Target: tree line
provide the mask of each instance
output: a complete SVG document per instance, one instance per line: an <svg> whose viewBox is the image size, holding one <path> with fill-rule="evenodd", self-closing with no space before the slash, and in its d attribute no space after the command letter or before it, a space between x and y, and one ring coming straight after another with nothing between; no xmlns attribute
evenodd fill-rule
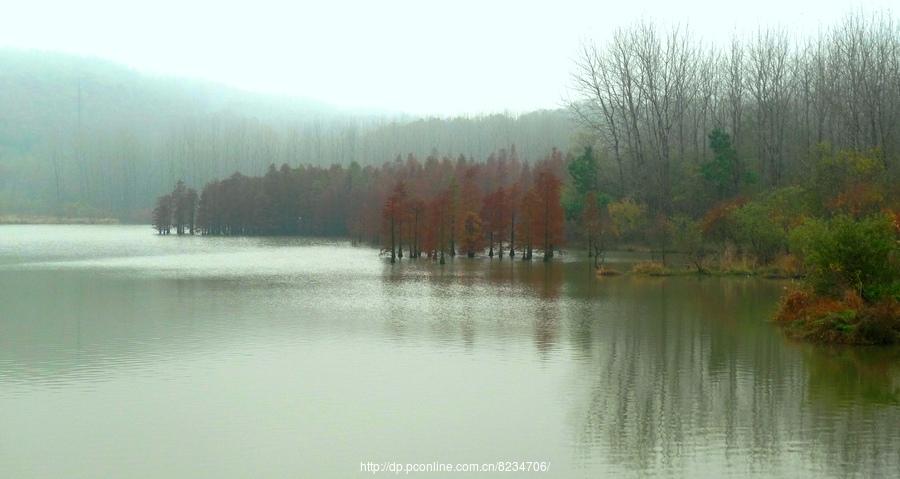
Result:
<svg viewBox="0 0 900 479"><path fill-rule="evenodd" d="M602 190L602 163L591 146L565 155L556 148L535 164L520 159L515 146L493 153L483 163L461 155L454 159L433 152L421 162L414 153L377 167L360 165L321 167L270 166L265 175L256 177L239 174L206 184L199 195L179 181L172 193L160 197L154 209L154 226L160 234L168 234L173 225L178 234L338 236L381 246L391 259L428 257L440 262L455 255L532 258L536 250L549 260L566 243L586 252L600 268L610 247L650 247L651 252L665 267L668 253L679 252L701 273L708 269L711 260L719 259L718 269L731 267L725 263L740 263L747 267L764 267L789 254L791 232L809 218L828 218L843 215L858 219L900 211L898 185L888 178L882 152L878 150L839 150L822 143L816 152L819 158L803 182L779 188L770 188L753 195L734 195L712 202L697 214L653 212L651 205L631 197L620 197ZM734 161L736 153L728 133L715 128L706 138L714 161ZM701 196L706 187L686 192Z"/></svg>
<svg viewBox="0 0 900 479"><path fill-rule="evenodd" d="M221 181L213 181L204 186L199 196L179 182L172 193L159 197L154 211L154 227L161 234L168 234L170 221L180 234L237 235L292 235L347 236L355 240L380 244L391 259L426 257L443 263L447 257L486 255L531 260L537 250L548 261L564 243L564 216L561 199L566 161L562 152L554 148L547 156L534 164L521 160L514 145L493 153L482 163L462 155L453 159L434 150L422 162L412 153L376 168L352 163L347 168L337 165L327 168L312 166L293 168L285 164L278 168L271 164L265 176L253 177L237 173Z"/></svg>
<svg viewBox="0 0 900 479"><path fill-rule="evenodd" d="M580 124L593 134L604 160L601 189L647 204L653 213L698 215L720 200L803 183L823 157L821 145L827 144L834 150L877 151L887 174L896 181L900 167L900 27L888 13L858 13L823 31L818 37L793 41L786 30L762 29L751 38L736 38L724 48L704 45L684 26L664 31L649 22L616 31L607 42L583 46L572 79L577 96L570 106ZM716 130L728 134L730 141L726 154L717 154L707 135Z"/></svg>
<svg viewBox="0 0 900 479"><path fill-rule="evenodd" d="M174 226L177 235L194 234L196 223L196 210L198 199L197 191L187 187L183 181L179 180L171 193L159 197L152 212L152 225L159 235L169 235Z"/></svg>
<svg viewBox="0 0 900 479"><path fill-rule="evenodd" d="M681 252L699 273L709 270L711 259L718 259L718 269L767 267L791 257L790 233L807 219L846 216L856 220L900 211L900 36L891 17L854 15L809 43L792 44L782 32L762 31L748 42L735 41L725 50L703 48L684 28L662 33L650 23L616 32L609 43L585 47L574 78L580 97L569 106L583 127L567 151L549 148L546 156L532 163L522 160L516 146L493 151L485 157L440 155L436 148L422 160L413 153L378 166L350 162L349 166L270 166L263 176L235 175L206 184L198 198L197 227L204 234L235 235L269 234L343 236L380 245L393 259L469 255L531 258L536 250L548 259L565 243L586 250L600 268L609 247L648 247L664 267L671 251Z"/></svg>
<svg viewBox="0 0 900 479"><path fill-rule="evenodd" d="M596 191L613 198L633 200L639 208L634 213L641 239L655 248L665 265L667 249L686 252L701 272L709 255L732 259L749 257L752 264L766 265L791 252L789 233L807 218L846 215L856 219L900 210L900 26L888 13L855 13L813 38L794 40L782 29L762 29L749 38L736 38L724 48L705 45L684 26L663 30L646 21L614 32L606 43L585 44L576 62L573 83L577 95L569 107L584 130L590 133L583 142L595 148L599 161ZM569 200L572 205L583 203L584 190Z"/></svg>

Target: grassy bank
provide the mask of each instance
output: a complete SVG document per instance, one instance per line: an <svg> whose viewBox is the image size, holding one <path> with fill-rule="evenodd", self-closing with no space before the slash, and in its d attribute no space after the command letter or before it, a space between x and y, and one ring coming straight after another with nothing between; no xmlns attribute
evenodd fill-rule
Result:
<svg viewBox="0 0 900 479"><path fill-rule="evenodd" d="M803 272L796 258L790 255L785 255L765 264L761 264L749 258L722 260L690 264L686 263L664 264L659 261L642 261L634 264L631 268L630 274L650 276L673 276L696 275L727 276L755 276L774 279L797 279L803 277Z"/></svg>
<svg viewBox="0 0 900 479"><path fill-rule="evenodd" d="M786 289L774 318L790 337L821 343L867 345L900 344L900 220L890 211L864 216L838 215L826 219L807 218L790 233L790 254L780 255L766 262L756 261L752 257L721 255L712 259L701 255L684 255L681 262L642 261L633 265L631 273L636 275L665 276L705 274L722 276L733 275L800 279L799 286Z"/></svg>

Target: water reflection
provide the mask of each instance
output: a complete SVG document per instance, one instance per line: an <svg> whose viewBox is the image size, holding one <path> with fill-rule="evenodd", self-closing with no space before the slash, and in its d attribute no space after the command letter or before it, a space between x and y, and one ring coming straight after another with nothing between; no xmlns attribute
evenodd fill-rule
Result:
<svg viewBox="0 0 900 479"><path fill-rule="evenodd" d="M863 474L868 477L899 469L899 450L885 445L898 443L897 377L897 349L844 350L836 354L808 344L801 349L787 347L784 339L764 320L771 315L771 289L753 283L714 279L636 279L606 286L615 289L614 300L628 305L622 318L598 319L589 327L583 317L576 318L572 333L583 337L575 343L587 348L580 364L586 371L575 378L584 391L579 413L571 416L584 461L602 463L613 460L629 469L671 475L717 470L724 464L746 464L751 470L768 473ZM628 311L639 302L643 309Z"/></svg>
<svg viewBox="0 0 900 479"><path fill-rule="evenodd" d="M875 406L897 406L900 402L900 348L831 346L815 347L805 344L796 344L791 346L800 349L809 368L808 394L815 399L815 403L839 407L858 398L864 399L864 404Z"/></svg>
<svg viewBox="0 0 900 479"><path fill-rule="evenodd" d="M82 227L62 249L32 229L0 237L0 416L6 433L19 437L76 437L98 429L97 443L50 441L66 458L85 458L136 426L127 419L100 429L66 418L25 426L19 418L46 415L57 398L79 418L118 408L155 418L137 440L152 457L165 457L156 440L161 431L195 441L178 447L198 451L208 463L222 464L223 476L236 475L239 455L186 430L159 404L142 402L145 396L171 397L197 421L282 454L260 452L257 468L278 476L301 471L324 477L368 451L418 460L514 457L526 453L553 460L559 477L593 477L599 474L708 475L889 476L900 468L900 348L831 348L788 342L768 320L782 286L778 282L728 278L596 278L587 263L573 254L552 263L460 259L443 266L423 261L404 261L392 266L369 250L336 243L280 239L153 241L113 252L109 246L145 236L143 229ZM7 441L0 439L0 471L24 464L36 453L22 441ZM296 464L285 444L322 460ZM146 462L130 457L131 449L119 449L123 467ZM17 474L23 477L66 475L49 465L47 474ZM38 236L35 246L16 234ZM176 469L189 476L191 460Z"/></svg>

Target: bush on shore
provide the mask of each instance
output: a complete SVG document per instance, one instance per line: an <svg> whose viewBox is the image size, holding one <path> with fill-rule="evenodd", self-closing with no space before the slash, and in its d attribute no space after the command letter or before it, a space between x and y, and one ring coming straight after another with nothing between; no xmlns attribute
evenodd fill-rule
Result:
<svg viewBox="0 0 900 479"><path fill-rule="evenodd" d="M653 276L666 276L672 274L661 262L653 261L641 261L633 265L631 271L633 274Z"/></svg>
<svg viewBox="0 0 900 479"><path fill-rule="evenodd" d="M857 220L847 216L839 216L829 220L809 220L794 230L791 236L792 249L799 253L807 273L807 284L804 288L788 291L782 299L776 318L795 337L823 342L853 344L888 344L900 342L900 252L900 242L893 218L883 214L879 214Z"/></svg>
<svg viewBox="0 0 900 479"><path fill-rule="evenodd" d="M810 284L817 294L836 297L848 289L855 290L866 302L875 302L883 297L897 295L900 291L900 250L891 218L881 213L859 220L844 215L828 220L808 220L791 233L792 248L799 253L807 269Z"/></svg>
<svg viewBox="0 0 900 479"><path fill-rule="evenodd" d="M808 289L795 289L787 292L783 297L776 318L780 322L785 325L787 333L797 338L819 342L843 344L892 344L900 341L900 302L893 298L886 298L873 304L867 303L852 290L848 290L842 298L838 299L819 295Z"/></svg>

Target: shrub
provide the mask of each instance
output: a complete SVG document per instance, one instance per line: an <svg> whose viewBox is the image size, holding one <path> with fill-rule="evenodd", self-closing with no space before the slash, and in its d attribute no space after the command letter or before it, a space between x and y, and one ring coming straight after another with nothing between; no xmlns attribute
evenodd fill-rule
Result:
<svg viewBox="0 0 900 479"><path fill-rule="evenodd" d="M787 292L783 297L775 319L785 325L789 334L795 337L821 342L851 344L889 344L897 342L900 337L900 302L890 298L869 305L853 291L848 291L841 299L819 296L810 291L801 289Z"/></svg>
<svg viewBox="0 0 900 479"><path fill-rule="evenodd" d="M765 203L753 201L733 211L734 220L737 228L737 238L738 242L748 247L760 262L767 264L785 247L787 240L784 230L773 218L771 209Z"/></svg>
<svg viewBox="0 0 900 479"><path fill-rule="evenodd" d="M699 274L705 272L704 262L709 253L709 249L703 239L702 228L699 222L693 220L686 216L677 215L673 218L672 223L674 227L674 241L676 249L685 254L688 260L696 269Z"/></svg>
<svg viewBox="0 0 900 479"><path fill-rule="evenodd" d="M621 274L618 270L610 268L604 267L600 267L596 270L596 274L598 277L609 276L617 276Z"/></svg>
<svg viewBox="0 0 900 479"><path fill-rule="evenodd" d="M862 310L859 315L858 335L862 341L868 344L890 344L896 342L898 337L900 337L900 302L893 298L888 298Z"/></svg>
<svg viewBox="0 0 900 479"><path fill-rule="evenodd" d="M645 225L647 221L647 209L645 205L639 204L628 198L622 200L610 203L608 206L608 212L612 220L614 227L619 233L623 240L627 241L631 241L635 240L639 233L645 229Z"/></svg>
<svg viewBox="0 0 900 479"><path fill-rule="evenodd" d="M800 320L803 313L813 300L812 294L808 291L801 289L790 290L782 296L778 311L775 318L780 321L788 323Z"/></svg>
<svg viewBox="0 0 900 479"><path fill-rule="evenodd" d="M801 266L798 259L793 255L787 254L776 257L774 261L768 266L760 269L759 271L764 277L771 278L797 278L801 276Z"/></svg>
<svg viewBox="0 0 900 479"><path fill-rule="evenodd" d="M816 199L814 204L824 207L826 212L847 214L857 218L877 212L885 205L886 167L882 152L876 149L863 151L847 150L835 151L826 145L820 145L818 153L820 157L812 169L810 189Z"/></svg>
<svg viewBox="0 0 900 479"><path fill-rule="evenodd" d="M632 266L631 273L637 274L655 276L663 276L669 274L669 272L661 262L649 261L644 261L636 263Z"/></svg>
<svg viewBox="0 0 900 479"><path fill-rule="evenodd" d="M733 213L747 202L743 199L740 198L720 203L709 210L704 216L701 222L701 227L703 238L708 241L713 242L720 243L724 249L725 244L731 241L736 241L736 234L737 227L734 221Z"/></svg>
<svg viewBox="0 0 900 479"><path fill-rule="evenodd" d="M835 297L847 289L853 289L866 301L871 303L896 294L900 283L900 267L897 263L898 244L896 240L892 222L884 215L880 214L861 220L855 220L848 216L839 216L829 221L817 220L808 220L791 233L791 248L800 255L809 275L810 282L817 293Z"/></svg>

